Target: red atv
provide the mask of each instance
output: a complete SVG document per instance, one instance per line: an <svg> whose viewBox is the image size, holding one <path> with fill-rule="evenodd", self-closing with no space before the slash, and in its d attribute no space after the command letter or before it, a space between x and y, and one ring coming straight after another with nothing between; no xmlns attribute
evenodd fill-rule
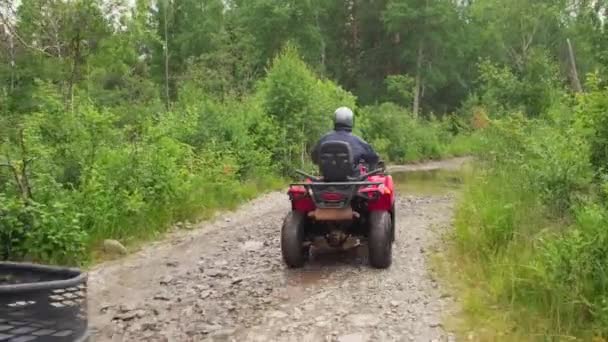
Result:
<svg viewBox="0 0 608 342"><path fill-rule="evenodd" d="M370 265L376 268L389 268L392 261L392 244L395 239L395 195L392 177L384 173L384 167L368 172L364 164L359 164L358 172L352 169L354 164L350 146L346 143L338 141L328 141L320 147L320 166L321 177L311 176L299 170L295 171L306 178L304 182L291 184L288 193L293 208L284 221L281 233L281 246L283 259L288 267L295 268L303 266L309 254L310 246L319 238L324 238L329 246L335 248L342 248L349 237L355 237L367 242Z"/></svg>

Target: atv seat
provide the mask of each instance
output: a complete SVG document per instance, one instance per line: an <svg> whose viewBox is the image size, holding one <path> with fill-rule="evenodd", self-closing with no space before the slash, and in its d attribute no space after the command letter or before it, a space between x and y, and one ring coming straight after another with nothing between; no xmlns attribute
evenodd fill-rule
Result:
<svg viewBox="0 0 608 342"><path fill-rule="evenodd" d="M354 175L354 164L353 157L350 145L348 143L341 141L327 141L320 146L320 164L319 162L320 172L325 182L340 182L349 181Z"/></svg>

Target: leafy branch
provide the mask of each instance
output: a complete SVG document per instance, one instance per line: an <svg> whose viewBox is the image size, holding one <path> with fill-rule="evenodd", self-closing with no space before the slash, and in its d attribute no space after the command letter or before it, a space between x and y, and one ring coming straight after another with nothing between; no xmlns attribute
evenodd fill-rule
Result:
<svg viewBox="0 0 608 342"><path fill-rule="evenodd" d="M21 198L26 205L33 199L31 187L28 172L29 167L33 160L32 158L27 158L27 154L28 154L23 134L23 130L19 130L19 147L21 151L21 155L20 166L15 164L12 160L10 154L7 150L4 155L5 161L0 163L0 167L5 167L9 169L13 177L20 194Z"/></svg>

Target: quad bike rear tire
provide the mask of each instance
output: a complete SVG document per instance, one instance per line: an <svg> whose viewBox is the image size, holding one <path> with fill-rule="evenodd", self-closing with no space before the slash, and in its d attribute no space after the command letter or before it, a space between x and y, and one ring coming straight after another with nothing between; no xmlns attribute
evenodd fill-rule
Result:
<svg viewBox="0 0 608 342"><path fill-rule="evenodd" d="M372 212L370 215L370 229L368 241L369 257L370 265L375 268L385 269L390 267L392 263L392 248L393 232L391 220L391 214L388 212Z"/></svg>
<svg viewBox="0 0 608 342"><path fill-rule="evenodd" d="M303 267L307 259L308 249L304 248L303 245L305 233L305 216L301 213L296 211L292 211L285 217L281 232L281 246L282 256L285 263L289 268L298 268Z"/></svg>
<svg viewBox="0 0 608 342"><path fill-rule="evenodd" d="M391 212L390 216L391 220L391 237L393 244L395 241L396 237L396 222L395 218L396 214L395 209L395 205L394 202L391 208Z"/></svg>

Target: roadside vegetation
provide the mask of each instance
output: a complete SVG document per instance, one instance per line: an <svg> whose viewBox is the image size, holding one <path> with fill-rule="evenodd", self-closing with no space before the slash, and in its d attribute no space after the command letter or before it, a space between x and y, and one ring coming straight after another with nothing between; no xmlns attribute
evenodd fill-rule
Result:
<svg viewBox="0 0 608 342"><path fill-rule="evenodd" d="M457 208L454 231L443 269L449 279L455 279L465 315L454 327L463 337L478 340L587 340L604 341L608 336L608 182L606 163L608 159L608 84L599 69L586 75L584 87L573 92L560 73L557 63L539 51L536 59L529 59L535 71L543 74L537 81L528 83L526 74L517 69L484 63L480 64L480 91L476 108L488 113L488 119L473 148L477 156L473 171L468 174L465 188Z"/></svg>
<svg viewBox="0 0 608 342"><path fill-rule="evenodd" d="M403 97L401 104L366 104L359 99L352 85L359 76L354 67L335 65L343 56L333 49L349 37L333 36L335 23L325 11L340 11L336 2L326 5L296 2L266 1L231 2L228 9L222 1L136 1L134 8L121 1L77 0L29 0L0 3L1 24L0 111L0 258L64 264L87 264L107 239L116 239L127 246L158 237L174 222L200 219L219 209L230 208L262 192L282 186L294 167L309 167L308 152L317 138L331 128L331 115L338 106L350 106L358 112L357 129L378 145L379 152L395 162L436 158L449 154L447 146L454 133L446 120L417 120ZM334 80L341 77L353 79L348 87L341 86ZM301 14L302 25L293 26L290 17ZM311 51L328 57L324 64L312 57ZM326 51L310 50L327 39ZM399 141L399 148L393 147L389 140ZM274 35L281 26L284 34ZM409 131L421 132L409 137ZM394 84L390 91L400 91Z"/></svg>
<svg viewBox="0 0 608 342"><path fill-rule="evenodd" d="M483 340L507 336L521 340L592 338L606 338L608 334L608 280L607 276L608 236L607 178L605 173L607 145L608 89L597 83L598 79L592 76L586 92L574 96L560 96L538 117L532 118L516 113L492 121L484 133L474 171L469 177L456 214L451 266L455 270L465 271L459 274L450 272L462 281L464 308L471 322L463 328L465 335L485 325L485 331L477 332Z"/></svg>

